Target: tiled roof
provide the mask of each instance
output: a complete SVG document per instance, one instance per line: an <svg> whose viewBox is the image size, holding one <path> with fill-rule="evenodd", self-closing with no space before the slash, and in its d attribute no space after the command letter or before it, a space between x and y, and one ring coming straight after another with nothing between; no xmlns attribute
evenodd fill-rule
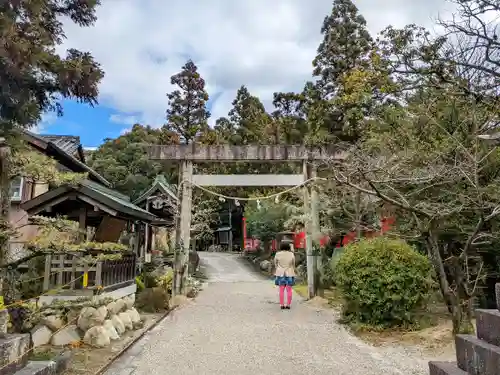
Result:
<svg viewBox="0 0 500 375"><path fill-rule="evenodd" d="M81 146L80 138L79 136L59 135L40 135L40 137L48 142L51 142L57 146L64 151L74 156L78 153Z"/></svg>
<svg viewBox="0 0 500 375"><path fill-rule="evenodd" d="M52 202L57 202L58 199L71 199L67 192L72 191L92 199L102 205L112 209L117 212L120 216L131 219L137 219L148 222L156 221L163 224L162 220L153 214L131 203L128 197L108 188L101 184L90 180L84 180L76 185L63 185L55 189L50 190L24 203L22 207L29 213L46 204Z"/></svg>
<svg viewBox="0 0 500 375"><path fill-rule="evenodd" d="M145 200L154 193L158 190L167 195L176 202L178 199L176 195L177 187L169 184L166 178L162 175L158 175L155 179L151 186L140 195L134 202L135 204L139 204Z"/></svg>

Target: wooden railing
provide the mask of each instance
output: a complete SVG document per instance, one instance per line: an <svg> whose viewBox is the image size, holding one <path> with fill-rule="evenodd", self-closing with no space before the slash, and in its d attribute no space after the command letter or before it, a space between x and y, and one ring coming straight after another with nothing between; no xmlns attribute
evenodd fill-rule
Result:
<svg viewBox="0 0 500 375"><path fill-rule="evenodd" d="M55 289L72 290L84 290L111 289L117 286L134 280L136 275L136 258L135 254L129 253L123 254L120 259L99 261L96 263L87 264L82 262L81 259L85 254L81 253L66 253L59 255L47 255L45 262L44 284L43 287L44 291Z"/></svg>

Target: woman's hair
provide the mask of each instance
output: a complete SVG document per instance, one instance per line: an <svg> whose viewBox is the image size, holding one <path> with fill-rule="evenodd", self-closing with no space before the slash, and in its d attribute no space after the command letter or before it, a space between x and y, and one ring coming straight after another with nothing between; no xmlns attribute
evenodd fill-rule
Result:
<svg viewBox="0 0 500 375"><path fill-rule="evenodd" d="M283 251L291 251L291 247L289 243L283 242L280 245L280 250Z"/></svg>

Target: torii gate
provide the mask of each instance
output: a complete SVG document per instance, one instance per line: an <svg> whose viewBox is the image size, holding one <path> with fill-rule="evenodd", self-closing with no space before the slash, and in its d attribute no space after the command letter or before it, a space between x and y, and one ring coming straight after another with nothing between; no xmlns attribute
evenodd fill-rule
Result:
<svg viewBox="0 0 500 375"><path fill-rule="evenodd" d="M330 160L341 160L345 157L342 151L331 148L308 148L304 146L284 145L250 145L244 146L222 145L204 145L195 143L184 145L158 145L150 146L148 157L152 160L168 162L178 162L180 166L179 180L180 216L177 229L176 241L177 245L182 244L183 248L179 269L176 270L176 276L174 282L174 294L185 294L187 270L190 242L190 233L192 213L192 183L199 186L296 186L316 176L316 167L312 162L324 162ZM229 162L289 163L293 162L302 164L302 174L260 174L238 175L215 175L193 174L193 163L216 163ZM310 185L304 188L304 205L305 213L312 215L312 222L306 225L306 239L307 273L309 296L313 297L315 292L314 277L314 260L312 252L312 239L320 236L320 229L317 202L317 192Z"/></svg>

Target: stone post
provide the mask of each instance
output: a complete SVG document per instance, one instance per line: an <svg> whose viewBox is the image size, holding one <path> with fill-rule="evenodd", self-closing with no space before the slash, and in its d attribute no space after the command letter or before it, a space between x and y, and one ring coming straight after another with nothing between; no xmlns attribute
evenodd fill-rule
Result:
<svg viewBox="0 0 500 375"><path fill-rule="evenodd" d="M308 295L309 298L314 298L316 290L315 285L315 259L313 255L313 251L312 224L310 218L312 213L311 206L311 199L310 188L307 184L303 189L304 199L304 214L308 219L305 224L304 228L306 240L306 265L307 273ZM303 166L304 180L309 179L309 170L307 160L303 160Z"/></svg>
<svg viewBox="0 0 500 375"><path fill-rule="evenodd" d="M182 161L180 173L182 186L181 187L181 192L179 229L177 239L178 249L181 248L181 254L178 255L179 260L177 264L176 276L177 280L175 285L176 289L176 294L185 294L186 292L189 258L192 209L192 186L191 184L193 172L193 165L191 161Z"/></svg>

